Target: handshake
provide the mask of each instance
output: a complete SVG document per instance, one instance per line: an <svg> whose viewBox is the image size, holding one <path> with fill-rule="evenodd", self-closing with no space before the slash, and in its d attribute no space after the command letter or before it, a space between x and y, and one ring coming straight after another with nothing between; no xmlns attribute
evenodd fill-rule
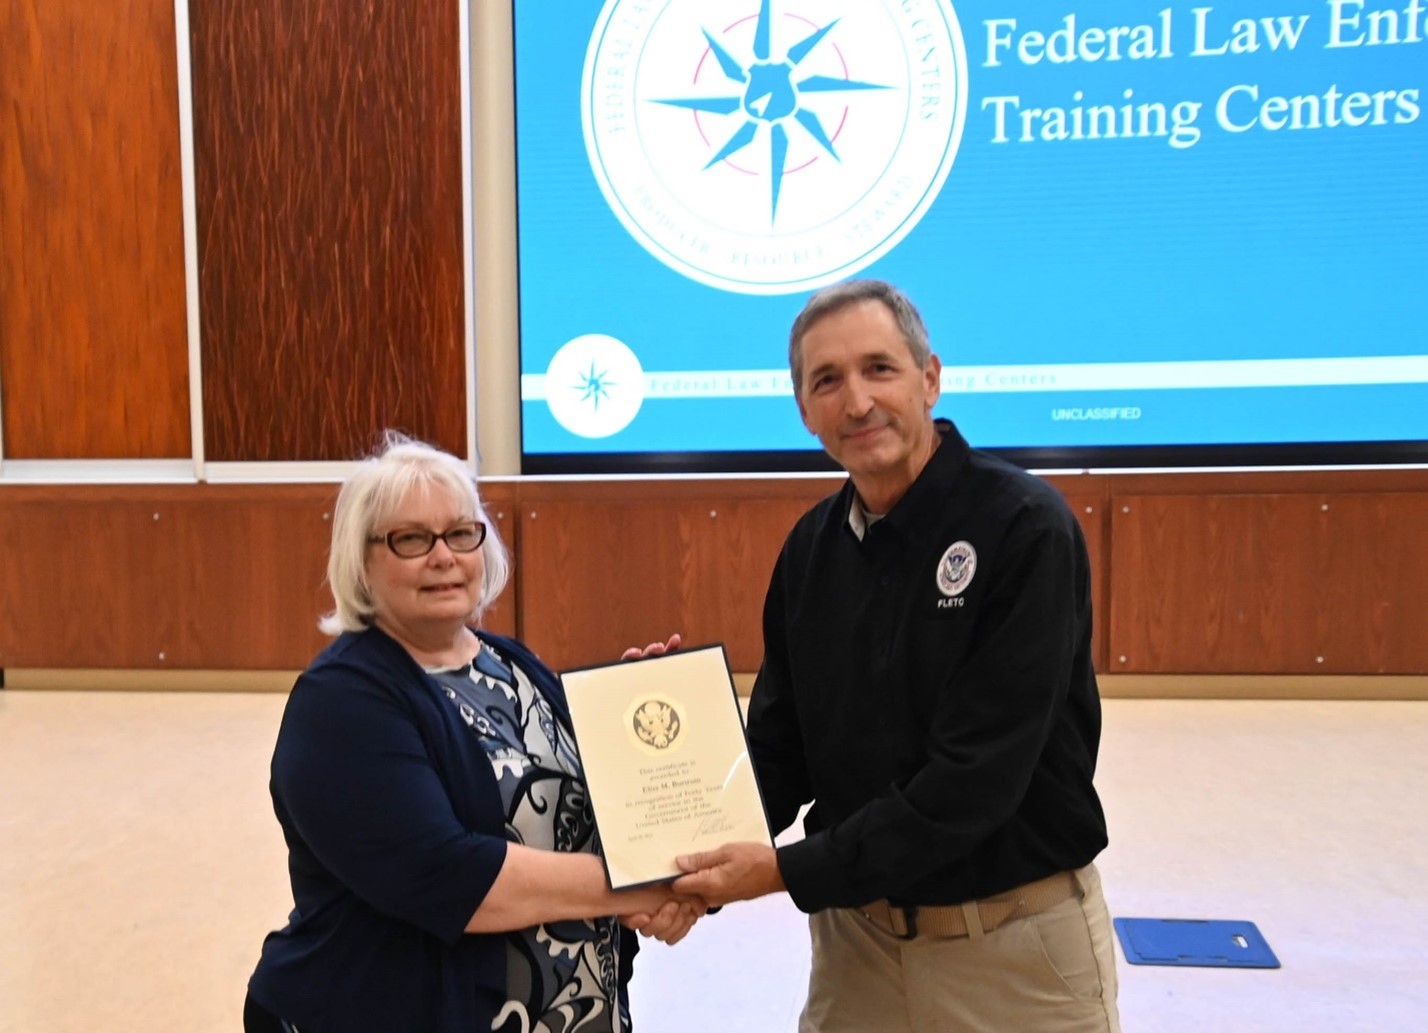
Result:
<svg viewBox="0 0 1428 1033"><path fill-rule="evenodd" d="M686 873L667 885L628 893L657 893L665 898L654 910L621 913L620 920L623 926L671 945L680 941L709 908L781 891L785 888L772 846L758 843L729 843L714 850L677 857L676 864Z"/></svg>

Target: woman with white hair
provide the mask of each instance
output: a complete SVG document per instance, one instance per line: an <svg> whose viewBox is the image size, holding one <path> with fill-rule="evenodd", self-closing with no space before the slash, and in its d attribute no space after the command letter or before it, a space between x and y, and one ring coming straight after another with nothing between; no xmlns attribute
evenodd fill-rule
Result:
<svg viewBox="0 0 1428 1033"><path fill-rule="evenodd" d="M473 476L459 459L419 442L389 433L385 447L343 484L334 514L328 576L337 606L320 624L335 640L298 679L285 710L272 763L271 795L288 847L294 907L286 927L267 936L243 1014L247 1033L543 1031L617 1033L629 1029L626 987L636 946L630 927L675 943L704 911L702 901L675 896L666 885L612 893L607 884L559 679L517 641L477 629L480 615L503 588L510 572L507 553L483 509Z"/></svg>

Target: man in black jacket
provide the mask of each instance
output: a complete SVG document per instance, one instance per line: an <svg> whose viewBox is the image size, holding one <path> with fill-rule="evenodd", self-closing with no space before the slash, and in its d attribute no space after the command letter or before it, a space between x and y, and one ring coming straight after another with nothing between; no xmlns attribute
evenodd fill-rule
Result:
<svg viewBox="0 0 1428 1033"><path fill-rule="evenodd" d="M1117 1031L1116 978L1109 917L1092 860L1107 845L1105 819L1092 782L1100 731L1099 697L1091 662L1090 566L1080 528L1059 494L1040 479L969 447L951 423L932 419L942 373L917 310L899 291L881 281L851 281L814 294L790 334L790 364L800 416L850 476L846 486L799 519L779 556L764 607L765 657L750 700L749 741L770 818L781 830L811 801L803 840L778 849L742 842L680 860L687 874L675 886L718 904L785 890L811 918L813 969L801 1031L981 1030Z"/></svg>

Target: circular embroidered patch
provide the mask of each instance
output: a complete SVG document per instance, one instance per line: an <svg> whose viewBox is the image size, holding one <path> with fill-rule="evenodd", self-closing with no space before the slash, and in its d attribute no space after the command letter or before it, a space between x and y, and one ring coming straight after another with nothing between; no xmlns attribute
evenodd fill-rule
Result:
<svg viewBox="0 0 1428 1033"><path fill-rule="evenodd" d="M976 571L977 557L975 548L968 541L958 541L949 546L938 563L936 571L936 581L938 589L946 596L953 597L960 595L970 584Z"/></svg>

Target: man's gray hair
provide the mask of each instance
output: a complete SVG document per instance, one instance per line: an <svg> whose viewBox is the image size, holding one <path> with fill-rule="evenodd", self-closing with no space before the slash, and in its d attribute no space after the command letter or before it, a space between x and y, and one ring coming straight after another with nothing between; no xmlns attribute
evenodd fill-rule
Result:
<svg viewBox="0 0 1428 1033"><path fill-rule="evenodd" d="M917 367L925 370L932 354L926 328L918 310L904 294L887 282L873 279L858 279L839 282L817 291L810 297L792 325L789 340L789 366L792 376L795 398L801 395L803 369L802 340L810 326L821 318L858 303L870 300L881 302L890 310Z"/></svg>
<svg viewBox="0 0 1428 1033"><path fill-rule="evenodd" d="M480 597L470 619L476 621L507 584L510 570L509 556L495 525L482 508L473 470L455 456L395 431L386 431L381 448L363 462L341 487L334 513L328 564L328 580L337 608L319 620L320 629L330 635L363 630L373 623L376 613L366 576L366 559L370 536L399 509L410 491L418 487L447 492L466 516L487 524L486 537L481 547L484 567Z"/></svg>

